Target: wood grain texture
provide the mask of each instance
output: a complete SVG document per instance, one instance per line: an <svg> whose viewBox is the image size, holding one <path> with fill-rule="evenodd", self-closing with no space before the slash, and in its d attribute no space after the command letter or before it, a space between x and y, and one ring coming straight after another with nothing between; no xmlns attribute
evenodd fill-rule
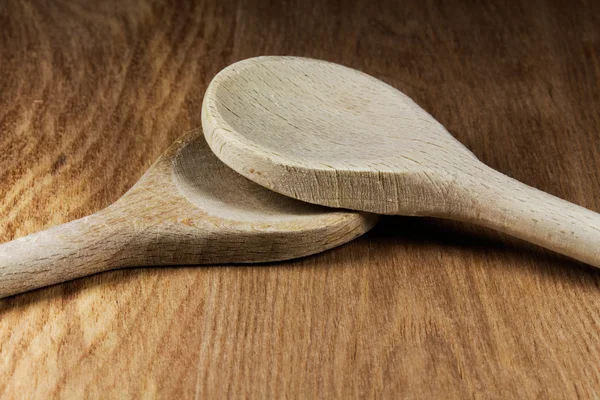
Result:
<svg viewBox="0 0 600 400"><path fill-rule="evenodd" d="M0 298L119 268L149 266L213 265L227 263L261 263L293 259L322 252L353 240L373 227L378 220L378 215L322 207L285 197L258 185L231 170L212 153L200 129L195 129L177 139L130 190L108 207L89 216L44 230L0 245Z"/></svg>
<svg viewBox="0 0 600 400"><path fill-rule="evenodd" d="M180 268L144 268L106 273L0 301L0 397L5 398L207 397L309 397L588 398L600 395L600 272L502 235L463 224L391 216L363 238L322 255L291 262L248 267ZM344 1L308 2L208 1L6 1L0 2L0 239L6 241L95 212L119 198L181 133L199 126L202 95L210 79L223 67L238 60L262 54L295 55L328 60L357 68L402 89L488 165L528 184L596 211L600 210L600 96L600 11L596 1L515 1L509 5L467 1Z"/></svg>
<svg viewBox="0 0 600 400"><path fill-rule="evenodd" d="M240 61L224 69L209 84L203 100L202 121L204 134L215 155L233 169L258 184L290 197L319 205L393 215L436 217L474 223L507 233L600 268L600 214L528 186L486 166L429 114L402 92L369 75L335 63L301 57L261 56Z"/></svg>

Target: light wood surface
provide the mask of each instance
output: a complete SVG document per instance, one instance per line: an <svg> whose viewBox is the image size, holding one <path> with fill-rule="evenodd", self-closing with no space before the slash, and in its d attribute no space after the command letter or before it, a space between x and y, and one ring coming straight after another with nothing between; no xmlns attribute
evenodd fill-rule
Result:
<svg viewBox="0 0 600 400"><path fill-rule="evenodd" d="M457 223L423 218L385 217L371 232L349 244L319 255L291 262L250 266L143 268L108 272L0 301L0 398L158 397L165 398L281 397L478 398L592 398L600 394L600 272L507 236ZM258 2L64 1L0 1L0 243L94 213L116 201L182 133L200 126L202 96L212 76L232 62L262 54L293 55L323 59L356 68L403 90L487 165L525 183L592 210L600 211L599 66L600 11L596 2L538 1L503 2L441 1Z"/></svg>
<svg viewBox="0 0 600 400"><path fill-rule="evenodd" d="M158 266L269 262L297 258L321 252L353 240L373 227L378 219L377 215L332 209L295 200L264 188L239 175L218 160L208 147L201 130L197 129L186 134L171 145L133 187L113 204L97 213L0 245L0 298L118 268L142 266Z"/></svg>
<svg viewBox="0 0 600 400"><path fill-rule="evenodd" d="M224 69L210 83L203 100L202 121L205 136L213 152L230 167L258 184L290 197L319 205L394 215L436 217L471 222L507 233L600 268L600 214L568 202L519 182L486 166L429 114L403 93L381 81L359 71L326 61L300 57L263 56L243 60Z"/></svg>

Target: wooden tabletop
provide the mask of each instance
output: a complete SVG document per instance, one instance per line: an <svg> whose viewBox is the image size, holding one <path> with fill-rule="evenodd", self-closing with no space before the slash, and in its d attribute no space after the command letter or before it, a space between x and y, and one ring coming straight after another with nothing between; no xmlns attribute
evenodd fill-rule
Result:
<svg viewBox="0 0 600 400"><path fill-rule="evenodd" d="M252 266L138 268L107 273L0 300L0 398L222 398L364 398L473 398L583 398L600 396L600 271L506 236L465 224L421 218L385 217L373 231L348 245L298 261ZM522 0L507 6L471 1L302 1L84 1L7 0L0 2L0 243L95 212L119 198L178 136L199 126L202 95L213 75L232 62L258 55L294 55L325 59L356 68L382 79L408 94L487 164L526 183L596 211L600 211L600 3Z"/></svg>

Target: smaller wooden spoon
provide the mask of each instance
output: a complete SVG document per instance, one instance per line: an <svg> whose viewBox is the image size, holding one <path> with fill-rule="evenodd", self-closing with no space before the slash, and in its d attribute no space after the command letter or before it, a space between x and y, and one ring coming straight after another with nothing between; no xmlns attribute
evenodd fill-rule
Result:
<svg viewBox="0 0 600 400"><path fill-rule="evenodd" d="M0 245L0 297L6 296L120 267L172 265L264 262L295 258L323 251L352 240L370 229L378 219L374 215L325 208L285 197L263 188L242 177L223 164L212 154L200 132L196 131L186 135L173 144L126 194L109 207L90 216L58 226Z"/></svg>
<svg viewBox="0 0 600 400"><path fill-rule="evenodd" d="M403 93L370 76L355 70L323 61L291 57L260 57L241 61L221 71L210 84L204 98L202 119L206 140L218 157L236 171L256 182L277 192L312 203L385 214L422 215L468 221L490 227L521 238L600 268L600 215L516 181L484 165L465 147L448 133L444 127Z"/></svg>

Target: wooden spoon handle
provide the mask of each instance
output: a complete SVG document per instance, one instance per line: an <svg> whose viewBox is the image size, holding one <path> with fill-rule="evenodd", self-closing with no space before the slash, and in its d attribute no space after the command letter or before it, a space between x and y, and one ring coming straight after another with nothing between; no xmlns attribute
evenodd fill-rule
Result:
<svg viewBox="0 0 600 400"><path fill-rule="evenodd" d="M89 275L121 266L125 261L119 255L125 239L123 233L115 227L104 210L95 214L11 241L0 246L0 298Z"/></svg>
<svg viewBox="0 0 600 400"><path fill-rule="evenodd" d="M462 215L466 214L471 221L512 235L600 268L600 214L569 202L529 186L496 171L486 167L482 179L466 187L470 199L465 206Z"/></svg>

